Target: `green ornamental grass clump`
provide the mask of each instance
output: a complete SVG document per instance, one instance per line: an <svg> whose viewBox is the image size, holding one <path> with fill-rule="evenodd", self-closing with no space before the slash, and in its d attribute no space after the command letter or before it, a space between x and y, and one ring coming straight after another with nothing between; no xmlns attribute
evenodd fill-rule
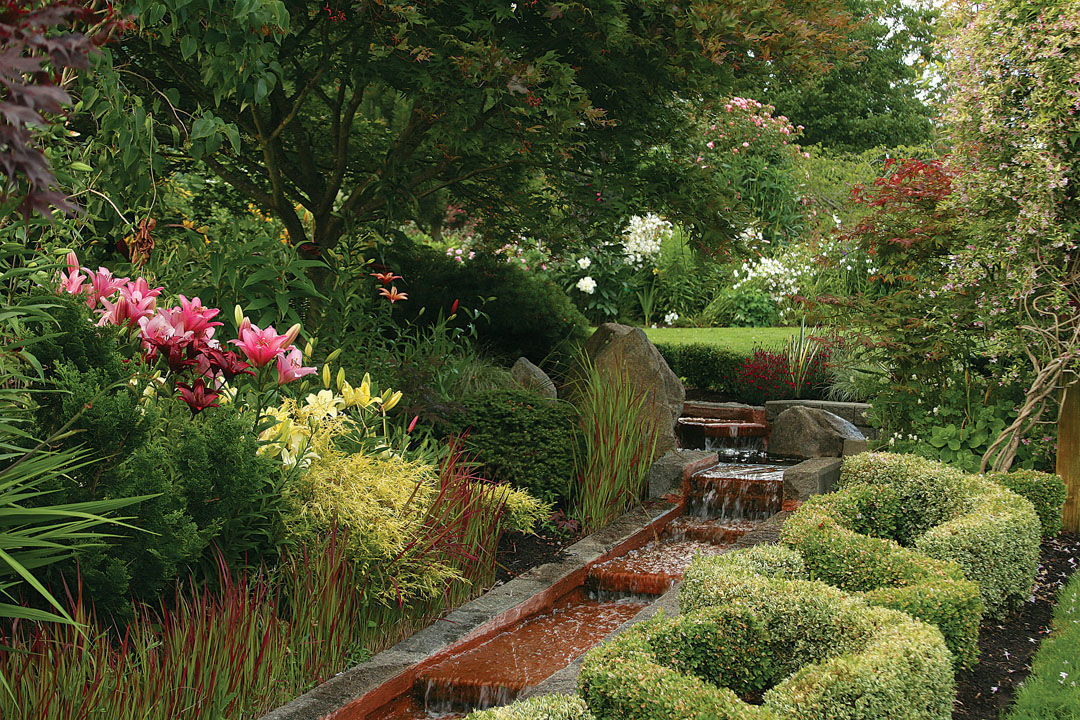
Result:
<svg viewBox="0 0 1080 720"><path fill-rule="evenodd" d="M917 720L944 720L951 715L954 686L950 667L952 658L938 629L893 610L873 607L823 583L782 577L797 565L790 552L748 558L740 551L717 557L699 557L690 565L679 594L684 614L674 618L658 617L640 624L586 655L579 680L579 690L597 720L712 718L758 720L847 718L864 720L901 717ZM748 704L740 696L762 696L761 704ZM752 566L764 566L774 577L754 573Z"/></svg>

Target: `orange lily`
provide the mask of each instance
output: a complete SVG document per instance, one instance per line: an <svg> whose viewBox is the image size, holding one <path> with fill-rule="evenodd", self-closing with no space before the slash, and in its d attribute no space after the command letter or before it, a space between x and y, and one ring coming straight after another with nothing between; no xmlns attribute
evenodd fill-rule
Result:
<svg viewBox="0 0 1080 720"><path fill-rule="evenodd" d="M370 275L376 278L384 285L388 285L397 279L402 279L402 276L397 275L392 272L386 272L384 273L370 273Z"/></svg>
<svg viewBox="0 0 1080 720"><path fill-rule="evenodd" d="M399 300L404 300L408 299L408 295L406 293L398 291L397 286L392 286L388 289L384 287L379 289L379 294L387 298L392 303L393 303Z"/></svg>

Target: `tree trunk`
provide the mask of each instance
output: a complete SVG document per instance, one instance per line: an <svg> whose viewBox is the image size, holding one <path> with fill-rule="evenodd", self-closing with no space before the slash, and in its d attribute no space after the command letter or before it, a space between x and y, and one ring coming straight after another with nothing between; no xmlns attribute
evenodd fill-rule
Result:
<svg viewBox="0 0 1080 720"><path fill-rule="evenodd" d="M1056 470L1066 484L1067 495L1063 510L1063 522L1065 531L1076 533L1080 530L1080 381L1075 381L1066 387L1063 394L1058 422L1058 445Z"/></svg>

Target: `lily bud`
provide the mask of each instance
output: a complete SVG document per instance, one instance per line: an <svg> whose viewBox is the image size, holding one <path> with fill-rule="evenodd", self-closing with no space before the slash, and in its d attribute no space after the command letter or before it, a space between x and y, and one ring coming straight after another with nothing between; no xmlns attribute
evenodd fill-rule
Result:
<svg viewBox="0 0 1080 720"><path fill-rule="evenodd" d="M313 353L314 347L313 343L309 340L306 344L303 354L305 359L309 359Z"/></svg>
<svg viewBox="0 0 1080 720"><path fill-rule="evenodd" d="M337 348L328 355L325 362L330 363L336 360L340 356L342 352L342 348Z"/></svg>
<svg viewBox="0 0 1080 720"><path fill-rule="evenodd" d="M389 411L399 403L403 396L401 391L396 391L384 401L382 407L383 411ZM390 391L388 390L383 393L384 396Z"/></svg>
<svg viewBox="0 0 1080 720"><path fill-rule="evenodd" d="M331 375L330 366L327 364L325 364L322 369L321 377L325 389L330 389L331 385Z"/></svg>
<svg viewBox="0 0 1080 720"><path fill-rule="evenodd" d="M289 328L284 335L285 339L283 343L283 347L290 347L295 341L301 328L301 324L297 323Z"/></svg>
<svg viewBox="0 0 1080 720"><path fill-rule="evenodd" d="M244 315L242 307L238 303L234 307L234 320L238 329L242 324L244 319Z"/></svg>
<svg viewBox="0 0 1080 720"><path fill-rule="evenodd" d="M339 392L340 392L345 383L346 375L343 367L339 369L336 378L336 386Z"/></svg>

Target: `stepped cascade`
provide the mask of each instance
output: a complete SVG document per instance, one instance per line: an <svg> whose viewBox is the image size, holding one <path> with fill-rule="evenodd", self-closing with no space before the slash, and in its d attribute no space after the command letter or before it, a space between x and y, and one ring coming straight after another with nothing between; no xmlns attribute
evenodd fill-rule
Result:
<svg viewBox="0 0 1080 720"><path fill-rule="evenodd" d="M462 718L472 710L508 704L528 688L536 685L571 663L677 583L696 553L719 554L730 550L743 536L782 508L783 465L722 463L694 473L685 484L685 514L672 520L650 543L589 567L584 584L557 601L550 611L529 618L420 672L411 692L368 715L368 720L413 720Z"/></svg>

